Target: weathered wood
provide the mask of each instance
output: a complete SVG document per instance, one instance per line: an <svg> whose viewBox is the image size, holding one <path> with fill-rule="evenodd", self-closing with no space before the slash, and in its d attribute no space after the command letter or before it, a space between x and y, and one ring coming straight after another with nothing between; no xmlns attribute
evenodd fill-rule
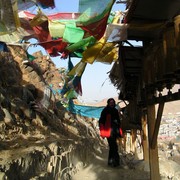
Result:
<svg viewBox="0 0 180 180"><path fill-rule="evenodd" d="M175 17L174 20L175 35L176 42L176 46L177 50L176 49L177 54L176 63L176 72L177 70L180 74L180 15L179 15Z"/></svg>
<svg viewBox="0 0 180 180"><path fill-rule="evenodd" d="M148 147L148 143L147 138L148 140L147 135L147 116L144 114L142 117L142 139L143 153L143 157L144 161L149 161L149 154Z"/></svg>
<svg viewBox="0 0 180 180"><path fill-rule="evenodd" d="M168 102L179 100L180 100L180 91L177 92L170 95L167 95L158 97L154 97L150 99L147 100L147 105L159 104L160 103L165 102L163 103Z"/></svg>
<svg viewBox="0 0 180 180"><path fill-rule="evenodd" d="M136 153L136 142L137 130L136 129L132 129L131 132L131 147L130 145L131 149L131 152Z"/></svg>
<svg viewBox="0 0 180 180"><path fill-rule="evenodd" d="M125 131L124 135L123 139L124 137L124 150L126 153L127 147L127 133Z"/></svg>
<svg viewBox="0 0 180 180"><path fill-rule="evenodd" d="M164 76L167 77L172 77L174 74L176 66L176 62L175 62L177 57L176 48L175 30L173 26L168 28L167 28L163 34L163 44L164 48L165 62L165 72Z"/></svg>
<svg viewBox="0 0 180 180"><path fill-rule="evenodd" d="M148 134L149 150L149 157L150 173L150 179L153 180L160 180L159 166L158 151L157 143L155 143L156 145L154 149L152 149L151 145L153 137L155 126L155 105L152 105L147 107L147 114L148 130ZM157 139L154 140L157 141Z"/></svg>
<svg viewBox="0 0 180 180"><path fill-rule="evenodd" d="M165 80L163 76L164 75L165 67L164 49L163 48L163 41L159 41L154 45L154 49L155 49L153 54L154 58L155 68L156 66L155 71L155 77L156 85L158 82L158 85L163 86L164 80Z"/></svg>
<svg viewBox="0 0 180 180"><path fill-rule="evenodd" d="M154 149L157 145L157 139L160 125L161 121L161 119L163 112L164 106L164 102L162 102L161 104L160 102L158 109L157 116L155 124L155 127L151 143L151 148Z"/></svg>

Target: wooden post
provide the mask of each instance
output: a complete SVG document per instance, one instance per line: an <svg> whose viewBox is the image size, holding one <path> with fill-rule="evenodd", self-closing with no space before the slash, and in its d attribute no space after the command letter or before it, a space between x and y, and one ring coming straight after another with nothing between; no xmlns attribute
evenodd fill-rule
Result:
<svg viewBox="0 0 180 180"><path fill-rule="evenodd" d="M175 32L174 27L170 27L168 28L167 28L163 34L163 43L165 59L165 77L171 77L173 74L175 70L176 66L176 49Z"/></svg>
<svg viewBox="0 0 180 180"><path fill-rule="evenodd" d="M137 133L136 129L132 129L131 132L131 153L132 151L135 155L136 153L136 137Z"/></svg>
<svg viewBox="0 0 180 180"><path fill-rule="evenodd" d="M149 150L149 155L150 175L150 179L153 180L160 180L159 166L158 151L157 143L155 143L155 147L153 149L151 145L152 143L152 139L157 142L157 139L154 139L153 138L153 137L155 126L156 121L155 116L155 105L149 105L147 108L147 114L148 130L148 134Z"/></svg>
<svg viewBox="0 0 180 180"><path fill-rule="evenodd" d="M132 143L133 145L132 140L132 130L131 128L130 137L130 152L131 152L133 148L132 147Z"/></svg>
<svg viewBox="0 0 180 180"><path fill-rule="evenodd" d="M154 149L157 145L157 139L160 125L161 121L161 119L163 112L164 106L164 102L162 102L161 104L160 102L158 109L157 116L155 124L153 136L152 135L151 147Z"/></svg>
<svg viewBox="0 0 180 180"><path fill-rule="evenodd" d="M148 145L148 141L147 126L147 115L144 114L142 117L142 139L143 153L143 157L144 161L147 161L148 163L149 159L149 152L148 148L149 150Z"/></svg>
<svg viewBox="0 0 180 180"><path fill-rule="evenodd" d="M126 137L126 152L128 152L129 153L131 149L131 132L127 132Z"/></svg>
<svg viewBox="0 0 180 180"><path fill-rule="evenodd" d="M174 24L175 28L175 34L176 48L177 55L176 64L176 72L177 70L180 74L180 15L179 15L175 17L174 20L175 26Z"/></svg>
<svg viewBox="0 0 180 180"><path fill-rule="evenodd" d="M123 136L124 142L124 150L126 153L127 147L127 132L124 132L124 138Z"/></svg>

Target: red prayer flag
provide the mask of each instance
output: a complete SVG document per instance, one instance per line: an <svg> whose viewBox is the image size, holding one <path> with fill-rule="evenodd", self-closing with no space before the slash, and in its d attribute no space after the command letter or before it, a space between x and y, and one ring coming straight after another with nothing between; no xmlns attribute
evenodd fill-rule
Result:
<svg viewBox="0 0 180 180"><path fill-rule="evenodd" d="M82 29L88 32L89 32L89 34L93 36L98 40L100 40L103 36L106 29L107 22L109 15L110 14L106 14L102 19L96 22L89 24L85 26L81 26Z"/></svg>
<svg viewBox="0 0 180 180"><path fill-rule="evenodd" d="M39 43L39 46L40 44L43 48L44 47L51 57L55 57L61 55L58 53L64 53L65 51L66 46L67 48L67 43L62 41L62 38L60 38L60 39L48 41L48 42Z"/></svg>

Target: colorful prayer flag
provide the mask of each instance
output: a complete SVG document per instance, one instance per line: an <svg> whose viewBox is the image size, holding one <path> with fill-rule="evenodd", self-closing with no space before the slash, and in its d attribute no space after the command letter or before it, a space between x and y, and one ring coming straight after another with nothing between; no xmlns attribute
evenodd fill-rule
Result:
<svg viewBox="0 0 180 180"><path fill-rule="evenodd" d="M97 40L101 39L104 34L106 27L109 15L110 15L110 12L115 1L116 0L90 0L92 1L86 0L80 0L79 3L79 12L83 14L77 19L77 23L83 30L87 31L90 35L94 36Z"/></svg>

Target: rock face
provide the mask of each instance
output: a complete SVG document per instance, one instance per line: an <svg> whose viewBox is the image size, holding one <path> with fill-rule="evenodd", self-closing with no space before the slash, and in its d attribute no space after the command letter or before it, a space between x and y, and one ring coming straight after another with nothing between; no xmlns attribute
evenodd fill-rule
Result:
<svg viewBox="0 0 180 180"><path fill-rule="evenodd" d="M6 52L0 51L0 132L0 179L22 180L33 179L62 179L68 177L77 170L77 166L87 157L86 153L86 149L93 152L94 145L100 141L95 142L96 137L92 138L92 134L96 134L94 130L87 120L81 120L82 117L77 117L68 112L63 106L57 108L56 104L62 96L58 93L59 87L59 83L63 83L63 78L59 71L49 57L45 56L39 51L32 55L37 58L33 61L27 61L27 54L21 46L15 46L9 45ZM86 133L86 137L90 137L87 145L82 137ZM85 148L81 151L79 144L86 144ZM89 129L89 134L87 134L87 129ZM88 123L88 126L84 122Z"/></svg>

